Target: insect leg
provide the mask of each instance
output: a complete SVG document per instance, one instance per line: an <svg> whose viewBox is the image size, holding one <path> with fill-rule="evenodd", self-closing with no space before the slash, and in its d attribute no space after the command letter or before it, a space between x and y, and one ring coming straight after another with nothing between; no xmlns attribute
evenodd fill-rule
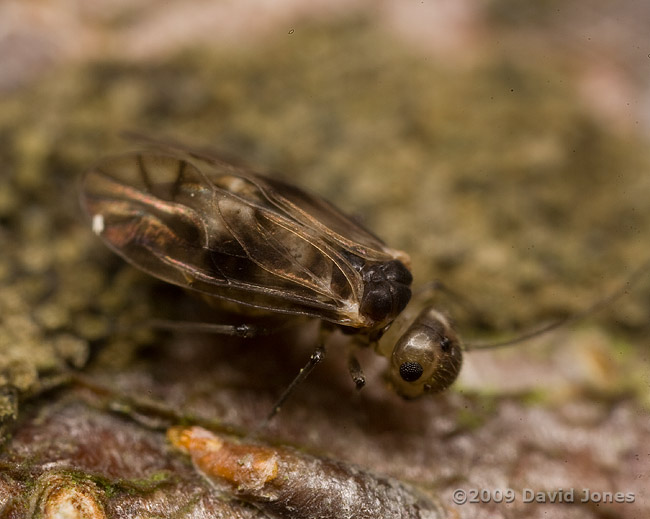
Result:
<svg viewBox="0 0 650 519"><path fill-rule="evenodd" d="M263 430L269 422L281 409L284 403L299 384L303 382L321 361L324 360L326 352L325 345L326 340L331 332L330 328L323 325L320 329L319 334L319 339L317 347L304 367L300 370L298 374L280 396L273 406L271 411L265 420L259 425L258 430Z"/></svg>
<svg viewBox="0 0 650 519"><path fill-rule="evenodd" d="M368 342L361 342L363 339L357 335L349 342L348 357L348 370L357 390L361 389L365 386L366 380L363 371L355 353L361 346L368 347ZM371 340L370 345L374 347L377 344Z"/></svg>
<svg viewBox="0 0 650 519"><path fill-rule="evenodd" d="M190 332L205 333L210 333L240 337L245 338L250 338L268 335L278 332L278 327L267 327L259 325L247 323L235 325L206 323L190 321L182 321L158 319L150 319L146 324L155 329Z"/></svg>
<svg viewBox="0 0 650 519"><path fill-rule="evenodd" d="M312 354L306 365L300 370L298 374L289 385L275 403L271 411L263 423L261 424L260 429L263 429L274 416L280 411L282 406L297 386L304 381L307 377L314 369L325 357L325 349L324 344L320 343L316 349Z"/></svg>
<svg viewBox="0 0 650 519"><path fill-rule="evenodd" d="M354 354L350 351L348 359L348 368L350 375L352 379L355 384L357 390L362 389L365 385L366 381L365 376L358 360Z"/></svg>

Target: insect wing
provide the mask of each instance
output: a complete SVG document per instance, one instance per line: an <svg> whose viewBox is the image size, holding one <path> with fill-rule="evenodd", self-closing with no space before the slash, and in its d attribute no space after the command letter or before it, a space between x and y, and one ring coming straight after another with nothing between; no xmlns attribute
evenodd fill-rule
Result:
<svg viewBox="0 0 650 519"><path fill-rule="evenodd" d="M259 191L266 199L265 203L274 206L279 212L290 216L295 221L319 234L329 237L335 247L345 249L369 261L383 262L397 259L409 267L411 259L405 252L388 247L381 239L324 199L313 196L296 187L278 180L256 174L234 165L211 150L193 149L172 140L162 140L131 132L125 135L129 139L166 153L172 152L176 156L190 162L202 163L207 174L212 170L222 174L230 172L245 177L256 186Z"/></svg>
<svg viewBox="0 0 650 519"><path fill-rule="evenodd" d="M265 186L265 191L269 193L269 199L279 208L304 226L312 229L329 237L337 246L369 261L383 262L397 259L408 265L411 261L407 254L401 251L387 247L382 240L340 211L326 200L312 196L293 186L270 178L261 178L260 182Z"/></svg>
<svg viewBox="0 0 650 519"><path fill-rule="evenodd" d="M82 191L82 203L93 220L93 228L114 250L136 266L161 279L215 296L274 311L311 315L358 328L366 325L358 310L359 293L362 289L360 275L347 260L342 247L330 234L306 225L271 200L283 198L265 178L226 165L197 159L190 161L159 153L141 153L108 159L85 175ZM295 190L294 198L302 192Z"/></svg>

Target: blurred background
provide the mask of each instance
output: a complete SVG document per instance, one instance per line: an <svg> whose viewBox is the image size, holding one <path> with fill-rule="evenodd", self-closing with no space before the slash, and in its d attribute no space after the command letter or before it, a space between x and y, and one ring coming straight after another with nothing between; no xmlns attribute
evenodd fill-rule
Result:
<svg viewBox="0 0 650 519"><path fill-rule="evenodd" d="M466 339L501 339L583 310L621 286L650 256L650 154L647 147L650 130L650 5L642 1L544 1L523 3L510 0L339 1L75 0L1 0L0 13L0 374L11 389L4 398L7 418L24 405L48 409L48 400L32 399L44 376L82 368L131 392L148 392L176 406L249 426L262 415L308 355L311 345L262 347L236 345L213 352L204 346L215 338L162 338L147 331L119 332L159 311L174 315L178 294L126 266L93 237L76 201L79 175L102 156L138 147L119 137L127 129L217 150L323 196L357 217L389 244L411 254L416 287L437 278L470 301L481 317L442 299ZM509 350L468 354L460 382L451 392L426 402L404 403L388 392L380 374L385 365L370 352L362 359L370 380L361 394L355 395L345 371L345 349L337 349L274 426L278 437L427 487L451 507L450 492L458 484L547 488L596 485L602 490L637 492L635 504L591 507L468 505L459 509L460 517L639 517L648 512L648 443L650 286L646 272L624 297L577 325ZM616 446L605 441L614 431L622 436ZM181 365L187 378L169 371Z"/></svg>

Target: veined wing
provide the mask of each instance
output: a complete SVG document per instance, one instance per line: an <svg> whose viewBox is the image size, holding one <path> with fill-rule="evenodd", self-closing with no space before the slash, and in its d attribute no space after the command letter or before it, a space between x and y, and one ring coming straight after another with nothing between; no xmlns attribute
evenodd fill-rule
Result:
<svg viewBox="0 0 650 519"><path fill-rule="evenodd" d="M359 313L359 302L363 288L359 264L392 255L361 244L362 248L374 251L371 258L363 256L355 245L337 239L338 232L324 232L328 222L303 223L315 217L302 214L310 208L293 209L303 192L290 186L289 198L282 193L287 186L239 169L218 160L187 154L181 157L153 152L127 155L106 160L85 174L81 201L93 221L93 228L114 250L136 266L161 279L218 297L278 312L311 315L349 326L362 327L374 325ZM333 219L340 225L345 217L333 208ZM381 242L368 232L372 245L381 246ZM304 194L309 204L316 205L319 200Z"/></svg>
<svg viewBox="0 0 650 519"><path fill-rule="evenodd" d="M166 153L172 152L180 158L201 164L201 168L209 178L227 173L232 173L247 179L257 186L259 195L266 199L263 205L270 204L280 212L291 216L293 220L314 231L329 236L340 247L368 260L377 262L399 260L408 267L411 259L405 252L388 247L380 238L324 199L312 195L294 186L273 178L256 174L235 165L217 155L214 151L190 148L171 140L161 140L134 133L127 133L125 137Z"/></svg>

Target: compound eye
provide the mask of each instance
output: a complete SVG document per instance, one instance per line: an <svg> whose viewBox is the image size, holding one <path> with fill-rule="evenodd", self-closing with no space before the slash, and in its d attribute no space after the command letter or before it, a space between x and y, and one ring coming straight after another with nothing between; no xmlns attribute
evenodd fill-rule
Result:
<svg viewBox="0 0 650 519"><path fill-rule="evenodd" d="M405 362L400 365L399 370L400 375L403 380L407 382L413 382L419 379L422 375L424 370L421 364L417 362Z"/></svg>

